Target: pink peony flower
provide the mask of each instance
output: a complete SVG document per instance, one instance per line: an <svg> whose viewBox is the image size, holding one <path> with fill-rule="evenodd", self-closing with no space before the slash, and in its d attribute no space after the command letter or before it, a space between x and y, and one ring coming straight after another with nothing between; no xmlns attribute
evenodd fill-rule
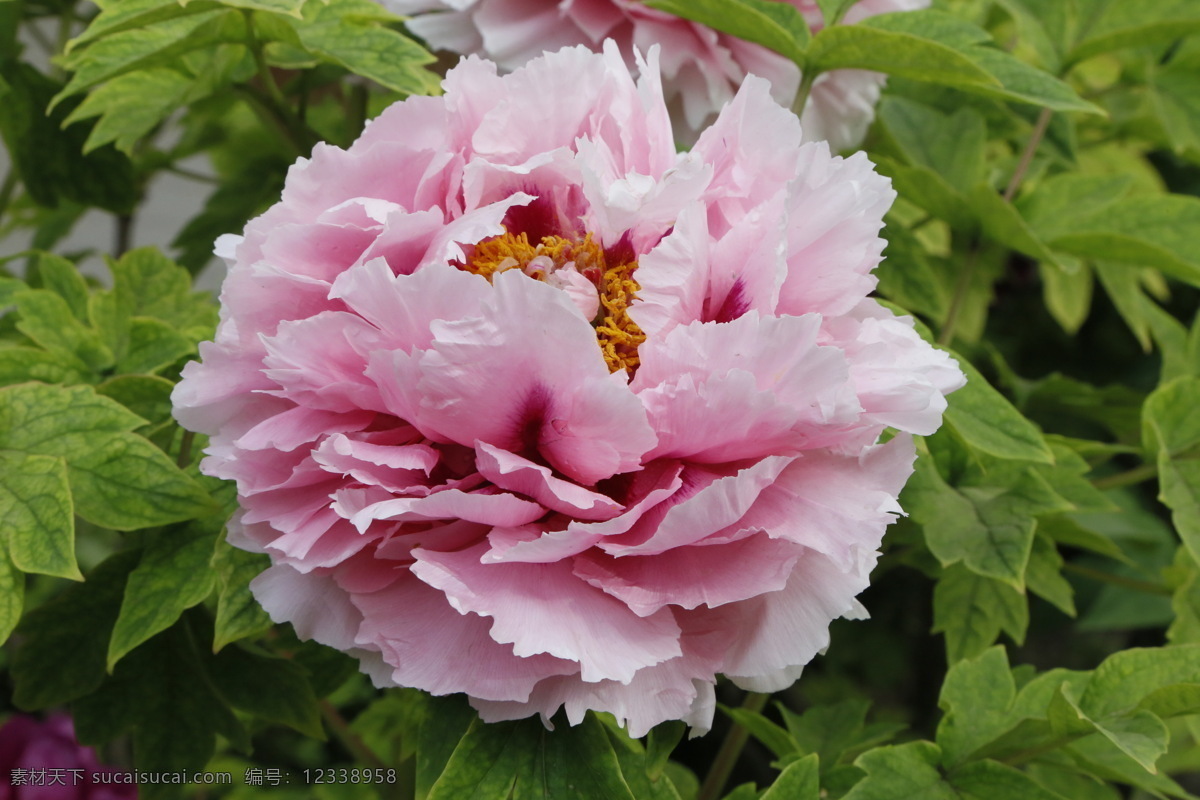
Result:
<svg viewBox="0 0 1200 800"><path fill-rule="evenodd" d="M908 432L931 434L961 374L953 361L918 338L911 324L867 297L884 243L877 235L894 192L863 155L837 159L823 143L802 145L799 122L770 98L767 82L752 77L689 153L676 154L653 49L635 82L613 43L600 55L578 46L547 55L501 78L492 63L469 57L447 75L441 97L413 97L386 110L347 151L322 144L290 170L281 202L216 247L229 266L216 342L204 343L173 395L179 421L211 437L203 470L238 484L241 510L230 525L230 542L274 559L251 588L275 621L356 656L376 683L467 695L487 721L566 711L573 724L590 708L612 712L638 737L663 720L684 719L701 730L710 724L717 673L759 690L780 689L826 644L831 619L863 614L857 602L915 456ZM878 445L887 426L903 432Z"/></svg>
<svg viewBox="0 0 1200 800"><path fill-rule="evenodd" d="M98 775L118 772L113 768L100 765L92 749L77 744L72 721L66 714L53 714L42 722L31 716L18 714L11 717L0 728L0 800L131 800L137 797L137 788L133 784L100 782Z"/></svg>
<svg viewBox="0 0 1200 800"><path fill-rule="evenodd" d="M661 61L666 99L675 112L678 138L689 143L731 98L749 73L770 80L772 96L781 104L791 106L800 85L800 72L790 60L757 45L651 8L639 0L379 0L397 14L414 15L407 27L435 48L490 58L506 70L515 69L546 51L579 43L596 50L607 37L616 40L624 52L645 51L656 43L662 46ZM818 75L800 120L805 141L827 141L836 152L859 145L872 118L886 76L865 70L836 70ZM847 11L841 23L850 24L874 15L927 8L931 0L860 0ZM816 0L780 0L799 8L814 33L825 26Z"/></svg>

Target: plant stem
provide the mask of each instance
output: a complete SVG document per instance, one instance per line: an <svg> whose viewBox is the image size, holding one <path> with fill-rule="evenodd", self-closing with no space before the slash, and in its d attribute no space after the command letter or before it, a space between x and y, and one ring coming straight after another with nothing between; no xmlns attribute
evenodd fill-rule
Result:
<svg viewBox="0 0 1200 800"><path fill-rule="evenodd" d="M979 247L977 243L970 248L956 282L953 296L943 325L936 340L937 345L948 346L953 340L956 326L963 307L970 290L976 265L979 257Z"/></svg>
<svg viewBox="0 0 1200 800"><path fill-rule="evenodd" d="M953 341L954 333L962 308L970 289L979 254L979 247L977 241L970 249L962 270L960 271L946 319L937 338L937 344L947 346ZM1048 108L1042 110L1012 176L1002 195L1004 201L1011 204L1031 164L1038 147L1045 135L1052 113Z"/></svg>
<svg viewBox="0 0 1200 800"><path fill-rule="evenodd" d="M1149 594L1170 596L1174 593L1164 585L1118 575L1068 562L1063 566L1063 570L1097 581Z"/></svg>
<svg viewBox="0 0 1200 800"><path fill-rule="evenodd" d="M1012 202L1023 179L1031 164L1037 149L1045 134L1053 112L1048 108L1044 108L1039 115L1033 130L1014 172L1003 194L1003 199L1007 202Z"/></svg>
<svg viewBox="0 0 1200 800"><path fill-rule="evenodd" d="M119 258L129 250L132 243L133 225L134 219L131 213L118 214L116 219L114 249L114 257Z"/></svg>
<svg viewBox="0 0 1200 800"><path fill-rule="evenodd" d="M13 167L8 172L0 188L0 219L2 219L11 201L18 182L17 170Z"/></svg>
<svg viewBox="0 0 1200 800"><path fill-rule="evenodd" d="M1098 489L1104 490L1134 485L1157 477L1158 472L1157 465L1152 463L1147 463L1121 473L1097 478L1092 481L1093 486Z"/></svg>
<svg viewBox="0 0 1200 800"><path fill-rule="evenodd" d="M742 725L734 721L721 746L698 794L696 800L717 800L725 786L749 737L749 731ZM740 708L757 713L763 709L770 696L769 694L749 692L746 696Z"/></svg>
<svg viewBox="0 0 1200 800"><path fill-rule="evenodd" d="M358 761L374 769L390 769L362 740L350 727L338 711L328 700L322 699L319 703L320 713L331 733Z"/></svg>
<svg viewBox="0 0 1200 800"><path fill-rule="evenodd" d="M817 74L814 70L808 69L802 70L801 82L796 97L792 105L792 111L799 119L802 115L805 107Z"/></svg>
<svg viewBox="0 0 1200 800"><path fill-rule="evenodd" d="M194 431L185 430L181 439L180 448L177 460L177 466L182 469L189 465L191 457L191 450L195 435Z"/></svg>
<svg viewBox="0 0 1200 800"><path fill-rule="evenodd" d="M249 40L246 44L254 59L261 89L246 84L241 87L261 108L267 115L281 130L290 143L301 156L307 156L320 137L293 112L274 77L264 57L262 43L254 33L252 17L248 10L246 16Z"/></svg>
<svg viewBox="0 0 1200 800"><path fill-rule="evenodd" d="M167 172L192 180L205 183L216 184L220 182L218 178L175 165L172 165L165 168Z"/></svg>

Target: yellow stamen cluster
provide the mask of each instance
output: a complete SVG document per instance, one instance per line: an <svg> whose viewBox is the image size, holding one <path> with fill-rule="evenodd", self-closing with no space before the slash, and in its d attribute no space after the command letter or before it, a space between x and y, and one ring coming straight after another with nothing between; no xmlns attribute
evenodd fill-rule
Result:
<svg viewBox="0 0 1200 800"><path fill-rule="evenodd" d="M523 269L534 279L543 280L548 272L533 262L540 257L546 257L553 265L552 271L573 262L577 271L597 284L601 308L593 323L604 358L612 373L623 368L632 373L639 363L637 348L647 337L628 315L628 309L640 287L632 275L638 266L636 260L608 267L603 248L593 240L589 232L582 241L547 235L536 245L531 244L526 233L514 234L506 233L477 243L464 270L487 277L512 269Z"/></svg>

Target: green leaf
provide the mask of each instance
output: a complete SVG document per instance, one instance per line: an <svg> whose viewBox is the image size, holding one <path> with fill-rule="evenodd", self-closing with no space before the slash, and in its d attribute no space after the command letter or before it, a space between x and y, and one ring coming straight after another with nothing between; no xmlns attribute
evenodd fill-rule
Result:
<svg viewBox="0 0 1200 800"><path fill-rule="evenodd" d="M69 42L66 49L68 53L95 40L126 30L145 27L174 18L197 14L218 8L220 4L206 0L190 0L186 3L181 3L177 0L122 0L116 3L106 3L99 14L93 19L82 34Z"/></svg>
<svg viewBox="0 0 1200 800"><path fill-rule="evenodd" d="M1075 268L1071 270L1049 263L1039 263L1039 273L1043 287L1043 299L1048 310L1066 333L1072 335L1078 332L1090 313L1092 302L1094 282L1093 272L1087 264L1067 256L1057 256L1057 264L1074 263Z"/></svg>
<svg viewBox="0 0 1200 800"><path fill-rule="evenodd" d="M114 78L91 92L67 119L68 123L100 116L85 143L83 152L87 153L108 143L114 143L119 150L131 155L137 142L157 125L185 104L193 79L178 70L164 67L140 70Z"/></svg>
<svg viewBox="0 0 1200 800"><path fill-rule="evenodd" d="M146 439L132 434L108 437L96 442L87 450L68 460L73 493L79 515L98 525L118 530L129 530L167 524L210 514L215 510L204 490L176 466L167 455Z"/></svg>
<svg viewBox="0 0 1200 800"><path fill-rule="evenodd" d="M52 97L61 89L61 84L41 74L27 64L0 59L0 130L26 192L35 203L46 209L62 208L63 216L50 220L59 223L76 219L83 209L71 210L67 205L94 206L119 214L130 212L141 193L130 160L112 148L105 148L83 155L83 145L90 133L90 124L76 124L62 128L75 100L47 112ZM37 237L34 247L47 247L50 243Z"/></svg>
<svg viewBox="0 0 1200 800"><path fill-rule="evenodd" d="M1053 455L1037 427L1020 413L1007 399L991 386L965 358L957 357L959 365L967 377L967 384L948 397L949 405L945 417L947 424L968 446L998 458L1053 463Z"/></svg>
<svg viewBox="0 0 1200 800"><path fill-rule="evenodd" d="M217 319L217 306L210 293L193 291L191 277L187 270L173 262L153 246L130 250L119 260L108 264L113 275L114 285L113 292L117 295L120 307L128 318L147 317L167 323L191 339L210 338Z"/></svg>
<svg viewBox="0 0 1200 800"><path fill-rule="evenodd" d="M14 566L6 554L0 553L0 645L5 643L20 621L24 603L25 587L25 578L23 573Z"/></svg>
<svg viewBox="0 0 1200 800"><path fill-rule="evenodd" d="M92 370L101 371L113 365L113 353L97 339L94 333L75 318L66 300L50 290L39 289L21 292L14 298L20 318L17 329L45 349L66 358L71 365L76 361Z"/></svg>
<svg viewBox="0 0 1200 800"><path fill-rule="evenodd" d="M73 316L81 322L87 322L87 301L89 290L86 282L73 263L61 257L48 253L39 253L36 258L36 273L39 277L43 288L54 292L65 300Z"/></svg>
<svg viewBox="0 0 1200 800"><path fill-rule="evenodd" d="M246 552L228 544L219 536L211 560L211 566L216 575L217 585L217 609L214 628L213 652L218 652L229 643L262 633L271 627L272 621L250 592L249 583L270 565L267 555Z"/></svg>
<svg viewBox="0 0 1200 800"><path fill-rule="evenodd" d="M1183 683L1169 685L1153 691L1146 695L1139 704L1138 710L1148 712L1161 719L1165 719L1177 716L1189 716L1200 713L1200 683Z"/></svg>
<svg viewBox="0 0 1200 800"><path fill-rule="evenodd" d="M145 421L112 400L97 394L91 387L56 387L32 383L0 389L0 449L18 450L37 455L64 457L77 514L102 527L124 530L160 525L200 516L215 510L206 492L148 440L127 432L142 426Z"/></svg>
<svg viewBox="0 0 1200 800"><path fill-rule="evenodd" d="M185 54L182 58L173 60L169 66L141 69L118 76L93 89L68 118L68 122L99 117L85 145L85 152L112 142L122 151L131 154L139 141L180 108L191 104L227 87L232 83L246 81L254 74L255 66L250 51L242 44L227 44ZM201 3L193 0L189 8Z"/></svg>
<svg viewBox="0 0 1200 800"><path fill-rule="evenodd" d="M254 654L238 646L226 648L213 659L211 672L216 689L237 709L273 723L286 725L309 737L321 740L325 739L317 698L303 668L285 659Z"/></svg>
<svg viewBox="0 0 1200 800"><path fill-rule="evenodd" d="M793 762L786 767L772 785L762 796L761 800L816 800L820 797L818 756L813 753L801 759Z"/></svg>
<svg viewBox="0 0 1200 800"><path fill-rule="evenodd" d="M130 319L128 347L114 368L118 373L131 374L153 374L197 352L194 340L176 331L170 324L148 317L136 317Z"/></svg>
<svg viewBox="0 0 1200 800"><path fill-rule="evenodd" d="M1087 175L1076 173L1065 173L1040 182L1032 192L1024 192L1015 204L1019 211L1043 240L1051 240L1072 229L1074 215L1085 217L1098 213L1119 201L1127 194L1133 183L1132 179L1125 175Z"/></svg>
<svg viewBox="0 0 1200 800"><path fill-rule="evenodd" d="M837 24L842 18L846 11L854 4L855 0L817 0L817 4L821 12L823 25L826 26Z"/></svg>
<svg viewBox="0 0 1200 800"><path fill-rule="evenodd" d="M1096 668L1092 678L1080 698L1080 707L1090 716L1098 718L1136 708L1143 699L1158 689L1176 684L1194 683L1200 672L1200 643L1156 648L1136 648L1120 651L1110 656Z"/></svg>
<svg viewBox="0 0 1200 800"><path fill-rule="evenodd" d="M585 798L600 800L634 799L622 774L612 745L602 725L591 714L578 726L561 726L551 734L536 720L489 724L474 722L458 744L429 795L429 800L461 800L510 797L514 800Z"/></svg>
<svg viewBox="0 0 1200 800"><path fill-rule="evenodd" d="M827 772L836 768L838 764L852 759L864 750L887 741L904 726L886 723L865 723L870 702L860 699L847 699L832 704L812 706L802 714L795 714L780 703L778 707L789 733L801 752L815 753L819 756L822 771Z"/></svg>
<svg viewBox="0 0 1200 800"><path fill-rule="evenodd" d="M906 491L910 512L914 520L922 525L930 550L944 567L961 562L972 572L1006 582L1019 592L1024 590L1025 572L1034 538L1035 516L1041 513L1070 510L1071 506L1054 493L1036 472L1024 470L999 485L963 485L953 489L943 481L934 466L928 460L918 461L917 470Z"/></svg>
<svg viewBox="0 0 1200 800"><path fill-rule="evenodd" d="M881 747L864 753L854 763L868 774L842 800L955 800L959 799L953 788L946 784L937 768L940 752L938 746L925 741L916 741L907 744Z"/></svg>
<svg viewBox="0 0 1200 800"><path fill-rule="evenodd" d="M1062 575L1063 560L1051 538L1039 530L1034 540L1025 576L1026 582L1029 589L1049 602L1065 614L1074 617L1076 613L1073 587Z"/></svg>
<svg viewBox="0 0 1200 800"><path fill-rule="evenodd" d="M1151 324L1147 318L1151 304L1146 298L1139 279L1139 270L1124 264L1116 264L1099 261L1094 264L1094 269L1107 295L1144 351L1149 352L1152 346Z"/></svg>
<svg viewBox="0 0 1200 800"><path fill-rule="evenodd" d="M1012 204L1008 202L988 185L981 182L970 190L968 196L972 208L987 236L997 242L1035 259L1057 265L1058 258L1037 235Z"/></svg>
<svg viewBox="0 0 1200 800"><path fill-rule="evenodd" d="M1168 733L1162 721L1152 713L1143 709L1136 709L1128 713L1112 715L1099 720L1092 719L1077 702L1069 685L1063 684L1048 708L1048 717L1052 730L1060 736L1071 737L1096 731L1149 772L1154 773L1156 760L1167 750ZM1098 669L1088 687L1095 682Z"/></svg>
<svg viewBox="0 0 1200 800"><path fill-rule="evenodd" d="M1168 42L1200 30L1200 10L1192 0L1160 0L1148 6L1118 2L1109 2L1093 6L1079 39L1066 58L1067 65L1110 51L1141 46L1157 42Z"/></svg>
<svg viewBox="0 0 1200 800"><path fill-rule="evenodd" d="M19 292L26 290L30 288L25 282L18 279L0 275L0 309L11 305L13 297Z"/></svg>
<svg viewBox="0 0 1200 800"><path fill-rule="evenodd" d="M924 166L909 166L893 162L885 157L881 157L877 165L880 173L890 178L895 188L900 195L937 218L946 221L953 230L972 231L977 227L977 221L969 209L966 199L942 176L932 169Z"/></svg>
<svg viewBox="0 0 1200 800"><path fill-rule="evenodd" d="M1002 630L1019 643L1023 641L1028 622L1028 607L1024 596L1007 584L975 573L963 566L957 565L946 569L936 585L934 595L934 631L945 634L948 660L952 663L977 655L994 643Z"/></svg>
<svg viewBox="0 0 1200 800"><path fill-rule="evenodd" d="M953 788L955 797L964 800L1067 800L1042 787L1025 773L1010 766L989 760L969 762L956 769L947 776L947 781Z"/></svg>
<svg viewBox="0 0 1200 800"><path fill-rule="evenodd" d="M1200 401L1200 378L1181 378L1159 387L1147 399L1143 409L1144 441L1149 448L1157 451L1161 501L1171 509L1173 521L1182 541L1194 560L1200 561L1200 418L1193 412Z"/></svg>
<svg viewBox="0 0 1200 800"><path fill-rule="evenodd" d="M305 20L292 22L304 48L325 60L371 80L389 89L406 94L431 94L438 92L439 78L423 67L434 61L434 57L409 37L396 31L376 25L356 13L361 5L372 5L366 0L331 0L327 3L308 3L305 8Z"/></svg>
<svg viewBox="0 0 1200 800"><path fill-rule="evenodd" d="M768 719L760 713L749 709L726 707L722 705L721 710L728 715L738 724L742 726L778 757L782 758L799 751L798 744L787 731Z"/></svg>
<svg viewBox="0 0 1200 800"><path fill-rule="evenodd" d="M977 657L962 660L952 665L945 678L937 705L945 712L937 728L937 743L942 753L942 763L951 767L961 763L971 754L1010 728L1013 723L1011 708L1016 697L1016 687L1011 674L1004 648L997 646L989 648Z"/></svg>
<svg viewBox="0 0 1200 800"><path fill-rule="evenodd" d="M60 458L0 449L0 526L12 564L24 572L50 575L75 580L82 580L76 561L74 549L74 518L65 462Z"/></svg>
<svg viewBox="0 0 1200 800"><path fill-rule="evenodd" d="M69 586L65 591L26 614L18 629L26 638L12 655L13 701L20 709L31 710L59 706L89 694L103 682L108 641L117 616L127 575L137 563L137 551L125 551L112 556L91 572L83 583Z"/></svg>
<svg viewBox="0 0 1200 800"><path fill-rule="evenodd" d="M222 696L214 689L212 657L196 646L196 640L208 638L202 631L193 631L186 617L181 623L157 635L125 657L100 688L75 702L72 707L78 739L85 744L98 744L123 733L132 733L134 764L138 770L150 772L196 771L204 768L214 751L218 733L237 747L247 749L248 736ZM178 796L178 789L171 785L140 785L139 797L149 800Z"/></svg>
<svg viewBox="0 0 1200 800"><path fill-rule="evenodd" d="M479 724L477 715L460 694L452 696L428 699L429 708L421 723L416 750L416 795L419 800L427 800L434 786L438 782L461 741L472 727Z"/></svg>
<svg viewBox="0 0 1200 800"><path fill-rule="evenodd" d="M1176 58L1164 67L1154 71L1150 77L1151 96L1155 103L1159 116L1168 135L1177 152L1189 150L1200 150L1200 95L1194 90L1200 79L1200 58L1193 57L1189 58Z"/></svg>
<svg viewBox="0 0 1200 800"><path fill-rule="evenodd" d="M108 648L107 667L110 672L121 658L148 639L173 625L185 610L203 601L214 589L215 577L208 568L216 532L211 524L194 523L190 525L172 527L157 533L144 548L138 566L129 577L120 611Z"/></svg>
<svg viewBox="0 0 1200 800"><path fill-rule="evenodd" d="M1061 233L1046 239L1052 247L1081 257L1123 262L1156 268L1193 285L1200 285L1200 198L1177 195L1147 196L1143 195L1117 201L1091 214L1074 213L1067 216L1060 227Z"/></svg>
<svg viewBox="0 0 1200 800"><path fill-rule="evenodd" d="M244 42L247 34L244 15L240 11L214 9L117 32L72 51L65 57L64 66L75 75L54 100L55 105L66 98L109 80L133 71L172 64L181 55L197 50L212 49L221 44Z"/></svg>
<svg viewBox="0 0 1200 800"><path fill-rule="evenodd" d="M1104 113L1099 107L1079 97L1071 87L1048 73L1026 64L994 46L989 34L981 28L944 12L933 10L922 10L878 15L843 29L874 29L937 43L970 65L970 72L960 76L904 76L942 84L1001 100L1022 102L1055 110L1099 114ZM821 37L830 31L822 31L814 40L810 55L818 47ZM885 66L880 71L898 75Z"/></svg>
<svg viewBox="0 0 1200 800"><path fill-rule="evenodd" d="M880 15L856 24L827 27L814 36L806 54L808 69L821 72L837 69L867 69L916 80L948 85L964 89L990 85L999 87L999 82L956 48L945 43L945 33L951 29L961 32L963 23L946 14L925 11L907 13L902 16L920 16L919 24L902 31L885 29L881 26L894 21L895 14Z"/></svg>
<svg viewBox="0 0 1200 800"><path fill-rule="evenodd" d="M1069 85L1047 72L1020 61L1002 50L984 47L972 47L969 52L973 60L997 80L1004 87L998 91L985 86L975 89L977 93L1008 101L1022 102L1056 111L1105 115L1104 111L1098 106L1080 97Z"/></svg>
<svg viewBox="0 0 1200 800"><path fill-rule="evenodd" d="M173 424L171 417L172 408L171 395L174 385L171 381L158 376L126 375L109 379L95 388L98 393L114 400L143 419L149 422L151 426L169 424Z"/></svg>
<svg viewBox="0 0 1200 800"><path fill-rule="evenodd" d="M1038 6L1053 5L1026 0L998 0L998 4L1010 13L1017 25L1022 40L1032 48L1042 62L1042 66L1052 74L1061 74L1061 46L1041 15L1046 10Z"/></svg>
<svg viewBox="0 0 1200 800"><path fill-rule="evenodd" d="M1077 769L1105 780L1112 781L1136 787L1156 797L1172 796L1189 800L1193 797L1167 776L1148 772L1144 767L1115 746L1108 738L1101 736L1088 736L1064 748Z"/></svg>
<svg viewBox="0 0 1200 800"><path fill-rule="evenodd" d="M943 114L935 109L904 98L888 96L879 103L878 114L887 131L911 165L925 167L944 180L959 194L967 193L983 180L986 161L984 151L987 138L987 129L982 116L976 110L966 107L961 108L951 115Z"/></svg>
<svg viewBox="0 0 1200 800"><path fill-rule="evenodd" d="M759 0L648 0L647 5L742 39L759 44L782 55L802 67L804 56L811 34L808 26L799 10L791 5Z"/></svg>
<svg viewBox="0 0 1200 800"><path fill-rule="evenodd" d="M1190 643L1200 643L1200 569L1196 569L1196 563L1190 556L1186 548L1180 548L1176 554L1173 570L1183 573L1182 579L1178 581L1172 597L1172 608L1175 617L1167 631L1167 640L1173 644Z"/></svg>
<svg viewBox="0 0 1200 800"><path fill-rule="evenodd" d="M364 744L386 764L401 764L416 754L418 733L430 711L430 696L416 689L392 688L375 700L353 719L350 729L363 740Z"/></svg>
<svg viewBox="0 0 1200 800"><path fill-rule="evenodd" d="M91 387L62 387L33 384L23 384L0 388L0 449L18 450L43 455L61 456L70 460L84 442L93 438L104 438L99 434L114 434L132 430L144 424L144 420L111 400L97 395Z"/></svg>

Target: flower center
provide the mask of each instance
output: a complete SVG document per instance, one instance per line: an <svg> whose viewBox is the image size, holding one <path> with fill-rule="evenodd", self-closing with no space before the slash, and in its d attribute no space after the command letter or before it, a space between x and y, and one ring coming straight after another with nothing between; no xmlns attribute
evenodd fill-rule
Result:
<svg viewBox="0 0 1200 800"><path fill-rule="evenodd" d="M550 283L571 292L582 282L573 276L582 276L596 291L599 302L592 322L600 348L611 372L625 369L632 375L639 363L637 348L647 337L628 315L628 309L640 287L633 275L638 265L635 259L609 266L605 251L588 232L582 240L545 235L537 245L531 244L526 233L505 233L485 240L475 245L467 263L456 265L467 271L487 277L513 269L519 269L534 279Z"/></svg>

